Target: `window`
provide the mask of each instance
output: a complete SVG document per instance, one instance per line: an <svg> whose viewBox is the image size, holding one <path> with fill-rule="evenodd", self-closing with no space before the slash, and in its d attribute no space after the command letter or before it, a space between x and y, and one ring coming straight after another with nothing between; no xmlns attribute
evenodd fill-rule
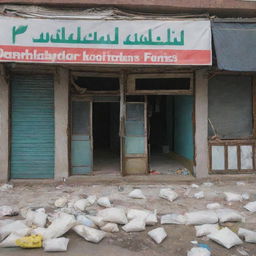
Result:
<svg viewBox="0 0 256 256"><path fill-rule="evenodd" d="M192 78L192 74L186 74L144 74L132 75L128 76L128 83L127 94L156 94L160 95L169 94L167 95L174 94L192 94L193 88Z"/></svg>

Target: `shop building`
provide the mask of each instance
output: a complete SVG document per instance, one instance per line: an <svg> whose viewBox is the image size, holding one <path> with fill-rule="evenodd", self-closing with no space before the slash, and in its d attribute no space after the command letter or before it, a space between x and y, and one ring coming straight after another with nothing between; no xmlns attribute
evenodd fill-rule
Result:
<svg viewBox="0 0 256 256"><path fill-rule="evenodd" d="M29 8L25 11L19 6L4 9L0 18L2 26L0 30L5 36L0 41L1 78L0 83L0 179L60 179L71 176L116 174L121 175L146 175L152 170L171 177L173 171L186 168L197 177L206 177L213 173L253 173L255 169L255 98L255 64L251 61L254 54L243 56L244 47L230 46L230 38L243 42L249 37L256 42L254 33L244 34L253 23L251 19L242 24L236 20L214 19L207 15L190 14L186 16L133 14L116 10L73 11L72 16L62 10L54 11L50 8L42 8L36 12ZM238 27L243 35L237 32Z"/></svg>

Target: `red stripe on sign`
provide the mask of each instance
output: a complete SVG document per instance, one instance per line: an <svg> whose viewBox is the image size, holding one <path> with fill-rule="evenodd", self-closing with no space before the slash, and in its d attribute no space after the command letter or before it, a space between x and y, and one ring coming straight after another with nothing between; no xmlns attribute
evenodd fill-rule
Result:
<svg viewBox="0 0 256 256"><path fill-rule="evenodd" d="M37 63L35 62L52 63L76 63L109 64L125 64L172 65L211 65L211 58L212 54L211 50L185 50L151 49L106 49L84 48L44 47L7 46L0 46L0 61L9 62L30 62Z"/></svg>

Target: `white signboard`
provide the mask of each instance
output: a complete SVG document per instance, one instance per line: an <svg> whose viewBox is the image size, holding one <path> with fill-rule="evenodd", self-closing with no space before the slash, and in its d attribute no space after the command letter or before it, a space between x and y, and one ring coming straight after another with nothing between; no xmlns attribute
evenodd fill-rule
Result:
<svg viewBox="0 0 256 256"><path fill-rule="evenodd" d="M81 63L104 64L131 64L164 65L211 65L211 29L209 20L184 20L180 21L166 20L62 20L17 18L1 16L0 21L0 61L15 62L60 63Z"/></svg>

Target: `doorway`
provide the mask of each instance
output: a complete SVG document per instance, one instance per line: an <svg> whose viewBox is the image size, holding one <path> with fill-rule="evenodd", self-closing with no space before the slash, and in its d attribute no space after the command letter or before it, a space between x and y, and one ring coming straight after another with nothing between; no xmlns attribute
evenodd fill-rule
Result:
<svg viewBox="0 0 256 256"><path fill-rule="evenodd" d="M120 149L119 126L119 112L120 106L119 102L93 102L93 116L92 114L93 121L93 170L95 175L100 174L118 174L120 169Z"/></svg>
<svg viewBox="0 0 256 256"><path fill-rule="evenodd" d="M158 95L156 96L148 96L148 140L150 157L149 158L150 170L152 173L165 174L179 174L184 171L188 170L192 172L193 166L193 154L194 149L193 140L193 125L192 121L193 111L193 96L189 95Z"/></svg>

